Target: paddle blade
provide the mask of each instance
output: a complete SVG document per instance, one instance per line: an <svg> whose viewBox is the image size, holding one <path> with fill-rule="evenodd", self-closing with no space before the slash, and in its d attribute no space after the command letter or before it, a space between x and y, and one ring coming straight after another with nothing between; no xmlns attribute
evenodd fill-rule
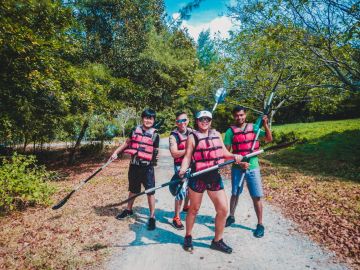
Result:
<svg viewBox="0 0 360 270"><path fill-rule="evenodd" d="M62 207L69 199L73 194L76 191L74 190L72 191L60 201L51 208L54 210L56 210Z"/></svg>
<svg viewBox="0 0 360 270"><path fill-rule="evenodd" d="M179 177L178 174L174 174L171 180L169 185L169 189L170 193L174 196L178 196L177 195L179 192L183 183Z"/></svg>
<svg viewBox="0 0 360 270"><path fill-rule="evenodd" d="M224 88L221 88L217 89L217 90L215 94L215 101L216 103L220 103L224 102L225 98L226 98L227 90Z"/></svg>
<svg viewBox="0 0 360 270"><path fill-rule="evenodd" d="M136 194L123 201L121 201L121 202L117 204L113 204L112 206L119 206L129 202L130 201L140 196L141 195L145 194L145 192L141 192L141 193Z"/></svg>
<svg viewBox="0 0 360 270"><path fill-rule="evenodd" d="M163 125L165 120L163 119L161 119L155 123L153 127L153 128L158 129L160 129L162 125Z"/></svg>

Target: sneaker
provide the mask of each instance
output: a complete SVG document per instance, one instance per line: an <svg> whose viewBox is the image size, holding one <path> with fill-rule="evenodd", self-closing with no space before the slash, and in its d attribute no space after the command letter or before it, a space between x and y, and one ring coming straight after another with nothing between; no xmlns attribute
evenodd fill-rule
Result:
<svg viewBox="0 0 360 270"><path fill-rule="evenodd" d="M183 212L187 213L189 209L189 206L184 206L182 212Z"/></svg>
<svg viewBox="0 0 360 270"><path fill-rule="evenodd" d="M216 241L212 240L210 248L216 250L229 254L233 253L232 252L232 248L228 246L224 243L222 239L218 241Z"/></svg>
<svg viewBox="0 0 360 270"><path fill-rule="evenodd" d="M184 228L184 226L181 221L180 217L174 217L172 223L172 224L174 227L175 228L179 230L183 230Z"/></svg>
<svg viewBox="0 0 360 270"><path fill-rule="evenodd" d="M232 226L230 225L234 223L235 223L235 218L232 216L228 216L226 220L225 228L226 227Z"/></svg>
<svg viewBox="0 0 360 270"><path fill-rule="evenodd" d="M132 210L125 209L124 211L123 209L123 212L117 215L116 218L116 219L121 220L126 218L129 217L133 216L134 214Z"/></svg>
<svg viewBox="0 0 360 270"><path fill-rule="evenodd" d="M259 224L257 224L256 230L254 232L254 236L258 238L260 238L264 236L264 231L265 229L263 225Z"/></svg>
<svg viewBox="0 0 360 270"><path fill-rule="evenodd" d="M185 236L184 238L183 249L186 251L191 251L193 250L192 237L190 234L189 236Z"/></svg>
<svg viewBox="0 0 360 270"><path fill-rule="evenodd" d="M147 229L151 231L154 230L155 230L156 226L156 222L155 218L149 218L147 226Z"/></svg>

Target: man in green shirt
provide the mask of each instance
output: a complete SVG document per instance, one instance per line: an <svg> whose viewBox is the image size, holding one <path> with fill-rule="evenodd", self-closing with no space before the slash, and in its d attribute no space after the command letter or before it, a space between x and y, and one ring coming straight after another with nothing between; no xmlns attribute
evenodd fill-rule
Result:
<svg viewBox="0 0 360 270"><path fill-rule="evenodd" d="M230 201L230 213L226 221L226 226L230 226L235 220L234 216L239 196L242 193L244 182L243 180L239 188L240 180L244 177L246 180L248 189L253 201L254 206L258 221L254 236L259 238L264 235L264 227L262 223L262 218L263 208L261 198L263 195L262 184L258 158L256 156L238 164L234 164L231 171L232 185L232 193ZM259 142L255 140L261 121L263 121L264 130L260 130L259 137L265 137L265 142L272 142L272 135L268 123L268 119L266 115L258 119L254 124L246 122L246 108L239 106L235 106L232 112L235 124L230 127L226 132L225 135L224 143L228 150L232 149L232 152L243 156L259 148Z"/></svg>

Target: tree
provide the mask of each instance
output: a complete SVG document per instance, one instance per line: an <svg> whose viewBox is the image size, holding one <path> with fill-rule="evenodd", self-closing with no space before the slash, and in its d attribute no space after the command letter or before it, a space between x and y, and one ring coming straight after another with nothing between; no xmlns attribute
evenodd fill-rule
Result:
<svg viewBox="0 0 360 270"><path fill-rule="evenodd" d="M218 54L215 49L215 45L213 40L211 39L210 35L210 31L209 29L205 31L201 31L199 35L197 47L197 56L199 60L200 67L205 68L209 67L210 64L214 62L218 61L219 58Z"/></svg>
<svg viewBox="0 0 360 270"><path fill-rule="evenodd" d="M117 124L121 128L122 132L122 137L124 138L126 137L125 132L128 121L134 119L139 118L135 109L130 107L126 107L128 108L125 108L115 111L115 115Z"/></svg>
<svg viewBox="0 0 360 270"><path fill-rule="evenodd" d="M77 135L76 142L69 155L69 164L73 163L75 158L75 154L89 126L91 119L96 115L101 115L105 118L110 117L112 112L117 104L109 100L109 96L114 79L109 73L108 69L102 65L98 64L91 64L83 68L73 67L68 71L68 79L67 84L69 88L73 90L69 94L69 109L71 113L69 120L73 123L74 131L76 131L76 126L81 126L80 131Z"/></svg>
<svg viewBox="0 0 360 270"><path fill-rule="evenodd" d="M252 30L262 28L262 29L279 24L287 26L293 29L298 33L298 37L294 42L299 45L299 49L304 56L311 60L316 68L319 64L329 70L329 74L337 80L333 82L333 87L339 87L353 91L360 91L360 57L358 40L359 38L359 7L355 0L347 0L343 1L333 0L311 0L307 1L295 0L249 0L247 1L237 1L236 5L230 8L231 16L241 21L242 28Z"/></svg>
<svg viewBox="0 0 360 270"><path fill-rule="evenodd" d="M66 112L66 101L62 92L61 83L68 65L66 58L70 56L75 52L77 47L71 36L67 33L72 22L71 9L62 7L60 1L5 1L0 2L0 24L2 28L0 34L0 136L6 138L7 142L14 143L24 142L24 149L30 140L37 141L49 140L54 138L57 126Z"/></svg>
<svg viewBox="0 0 360 270"><path fill-rule="evenodd" d="M277 111L283 107L302 102L308 102L325 111L333 110L334 106L343 99L347 97L346 91L340 88L326 87L321 87L324 85L334 85L334 78L328 75L328 70L319 65L315 71L311 59L303 57L301 44L294 43L300 33L289 27L279 24L267 28L254 30L242 31L231 40L229 41L227 50L230 57L230 65L233 71L232 74L231 84L234 89L232 95L237 95L248 104L262 111L266 101L271 92L276 88L276 92L270 117L271 121Z"/></svg>

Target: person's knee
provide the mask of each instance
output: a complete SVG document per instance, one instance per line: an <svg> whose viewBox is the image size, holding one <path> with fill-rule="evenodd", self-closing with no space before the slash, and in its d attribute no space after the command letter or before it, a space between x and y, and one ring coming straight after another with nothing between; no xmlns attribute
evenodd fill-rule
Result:
<svg viewBox="0 0 360 270"><path fill-rule="evenodd" d="M152 193L148 193L147 196L148 199L154 199L155 198L154 194L156 193L154 192L150 192Z"/></svg>
<svg viewBox="0 0 360 270"><path fill-rule="evenodd" d="M224 202L225 203L220 204L222 205L217 205L216 210L217 215L222 216L227 216L228 210L229 210L228 208L228 204Z"/></svg>
<svg viewBox="0 0 360 270"><path fill-rule="evenodd" d="M226 207L221 207L217 209L217 215L221 216L225 216L226 217L228 212L228 208Z"/></svg>
<svg viewBox="0 0 360 270"><path fill-rule="evenodd" d="M192 215L196 216L198 214L200 207L199 205L190 205L190 207L188 211L188 216L189 214Z"/></svg>
<svg viewBox="0 0 360 270"><path fill-rule="evenodd" d="M253 203L258 205L261 204L261 197L252 197Z"/></svg>

